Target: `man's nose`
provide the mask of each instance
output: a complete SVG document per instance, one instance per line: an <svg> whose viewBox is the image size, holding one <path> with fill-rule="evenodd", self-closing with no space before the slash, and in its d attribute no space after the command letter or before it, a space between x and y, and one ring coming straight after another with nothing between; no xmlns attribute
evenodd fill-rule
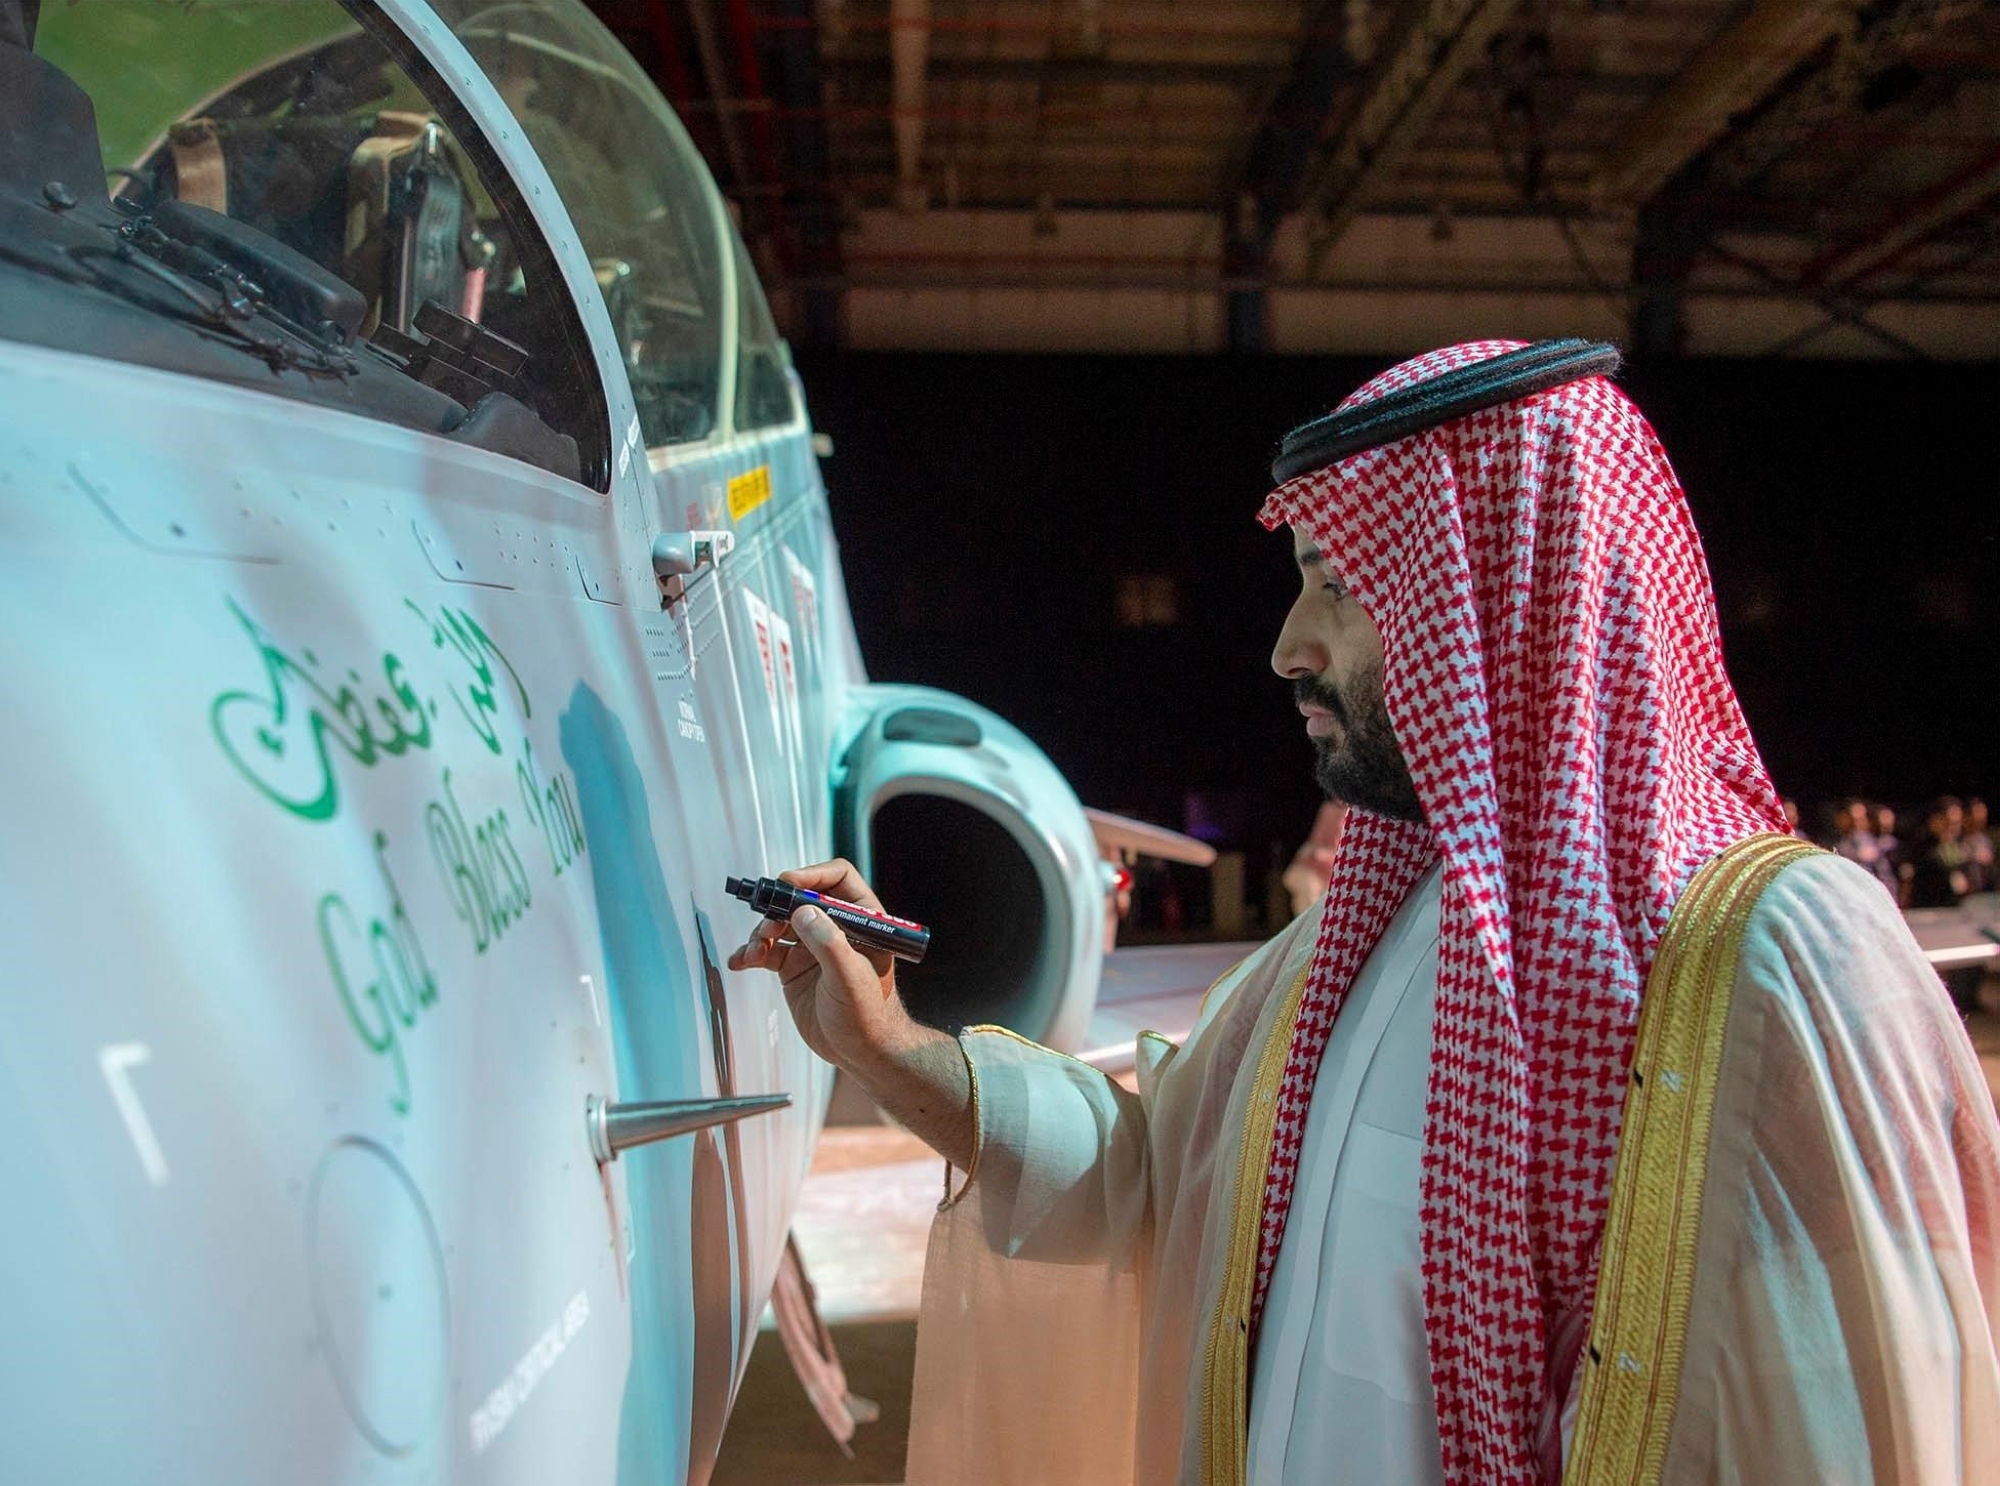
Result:
<svg viewBox="0 0 2000 1486"><path fill-rule="evenodd" d="M1305 676L1322 674L1330 665L1330 655L1325 646L1315 635L1302 614L1304 602L1303 597L1290 608L1271 656L1272 669L1281 677L1290 680Z"/></svg>

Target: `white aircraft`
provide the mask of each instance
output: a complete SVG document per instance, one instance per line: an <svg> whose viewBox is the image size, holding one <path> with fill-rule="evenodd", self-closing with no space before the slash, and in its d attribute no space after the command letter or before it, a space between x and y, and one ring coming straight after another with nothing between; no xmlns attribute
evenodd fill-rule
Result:
<svg viewBox="0 0 2000 1486"><path fill-rule="evenodd" d="M1081 1046L1098 986L1112 866L1059 772L1013 727L962 698L865 679L798 380L716 188L659 93L578 0L0 0L0 495L5 541L6 1000L0 1015L0 1244L9 1314L0 1420L7 1479L25 1482L660 1482L707 1478L825 1110L831 1077L794 1035L774 978L720 970L753 921L723 882L847 852L936 937L908 991L940 1019L1004 1021L1057 1046ZM1111 821L1105 851L1146 846Z"/></svg>

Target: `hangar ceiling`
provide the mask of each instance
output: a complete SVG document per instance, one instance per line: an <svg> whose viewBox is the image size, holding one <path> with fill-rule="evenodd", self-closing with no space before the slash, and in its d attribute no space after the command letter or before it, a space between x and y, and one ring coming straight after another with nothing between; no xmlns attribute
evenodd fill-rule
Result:
<svg viewBox="0 0 2000 1486"><path fill-rule="evenodd" d="M1975 0L1142 0L590 0L595 10L662 84L736 207L790 335L810 343L892 347L1395 352L1469 334L1611 334L1639 352L1959 358L2000 356L2000 6Z"/></svg>

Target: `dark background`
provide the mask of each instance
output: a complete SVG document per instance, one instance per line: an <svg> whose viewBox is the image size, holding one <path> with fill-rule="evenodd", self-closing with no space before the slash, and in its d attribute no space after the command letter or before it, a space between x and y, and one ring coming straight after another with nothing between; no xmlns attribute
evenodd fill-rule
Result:
<svg viewBox="0 0 2000 1486"><path fill-rule="evenodd" d="M1256 523L1274 442L1297 421L1324 411L1388 359L969 356L845 353L798 356L816 426L836 442L824 469L862 650L874 678L947 687L1005 714L1050 753L1086 803L1130 812L1247 850L1251 882L1301 839L1317 802L1304 730L1267 657L1296 585L1287 538ZM1729 668L1778 788L1804 802L1809 827L1821 805L1852 792L1909 806L1942 791L1982 794L1999 787L2000 643L2000 367L1675 360L1628 368L1620 380L1654 422L1686 487L1714 574ZM1120 576L1171 576L1176 622L1130 629L1117 621Z"/></svg>

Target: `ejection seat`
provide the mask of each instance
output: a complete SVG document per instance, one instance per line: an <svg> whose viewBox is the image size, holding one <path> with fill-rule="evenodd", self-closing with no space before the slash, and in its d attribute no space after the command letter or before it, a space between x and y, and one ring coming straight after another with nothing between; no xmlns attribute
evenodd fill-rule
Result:
<svg viewBox="0 0 2000 1486"><path fill-rule="evenodd" d="M485 319L485 285L498 249L478 226L468 171L431 115L386 108L372 115L294 114L278 119L211 114L180 121L124 190L147 205L171 198L207 208L254 227L310 258L362 292L370 308L362 333L371 335L379 323L406 333L426 300L476 323Z"/></svg>

